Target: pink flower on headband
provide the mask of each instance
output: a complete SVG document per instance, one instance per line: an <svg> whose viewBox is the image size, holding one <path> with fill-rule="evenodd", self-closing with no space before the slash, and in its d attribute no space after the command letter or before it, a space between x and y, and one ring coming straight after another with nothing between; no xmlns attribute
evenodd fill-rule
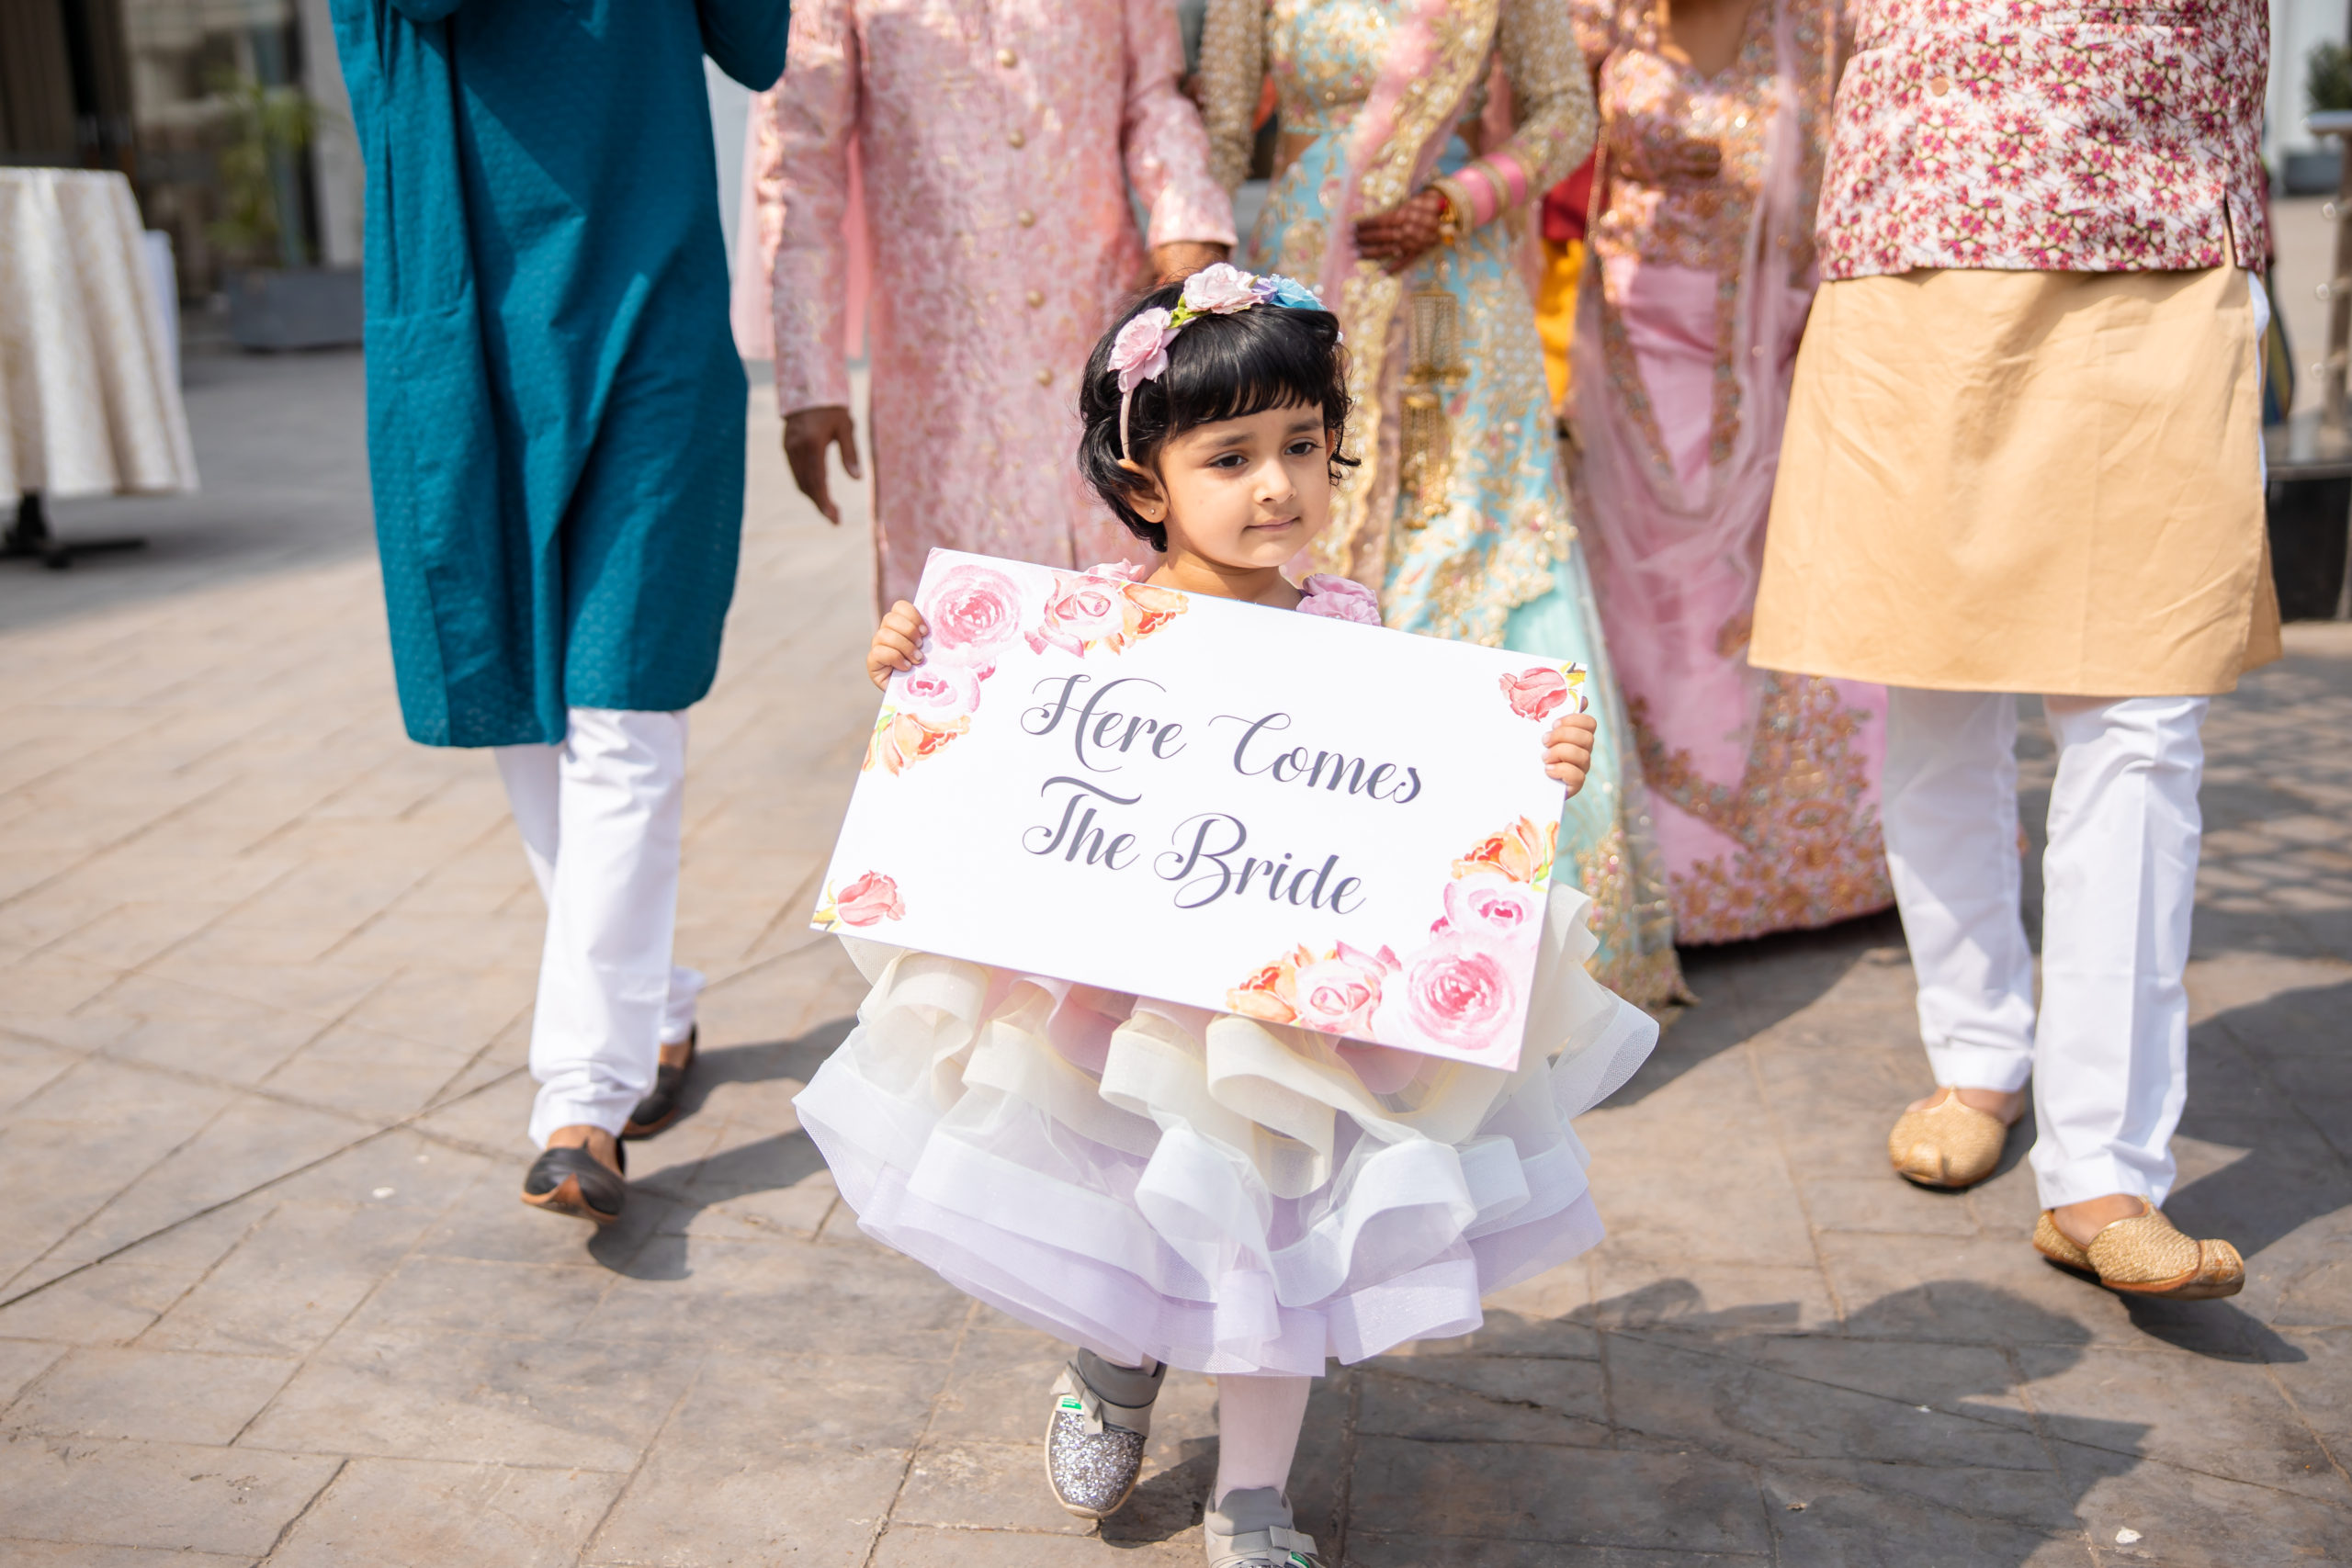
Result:
<svg viewBox="0 0 2352 1568"><path fill-rule="evenodd" d="M1193 314L1214 313L1228 315L1264 302L1271 295L1259 292L1259 279L1226 263L1216 263L1192 275L1184 283L1181 303Z"/></svg>
<svg viewBox="0 0 2352 1568"><path fill-rule="evenodd" d="M1162 376L1170 367L1166 349L1175 337L1170 310L1156 307L1139 312L1118 332L1109 360L1109 368L1117 373L1122 394L1130 393L1137 384Z"/></svg>

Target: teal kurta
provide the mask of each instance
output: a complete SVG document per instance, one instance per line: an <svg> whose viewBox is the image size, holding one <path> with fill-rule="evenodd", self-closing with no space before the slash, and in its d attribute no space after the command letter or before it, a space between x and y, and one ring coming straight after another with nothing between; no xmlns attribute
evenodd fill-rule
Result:
<svg viewBox="0 0 2352 1568"><path fill-rule="evenodd" d="M670 712L695 703L710 687L733 583L742 507L746 383L728 328L728 283L702 54L750 87L769 87L784 68L787 0L331 0L337 41L367 166L367 357L372 487L398 687L409 734L425 744L469 746L560 741L570 705Z"/></svg>

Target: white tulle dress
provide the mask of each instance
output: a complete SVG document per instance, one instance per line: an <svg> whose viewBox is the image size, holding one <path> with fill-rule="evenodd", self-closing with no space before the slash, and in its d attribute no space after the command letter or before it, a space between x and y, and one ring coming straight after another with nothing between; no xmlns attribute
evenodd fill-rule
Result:
<svg viewBox="0 0 2352 1568"><path fill-rule="evenodd" d="M1586 1180L1587 1155L1568 1123L1623 1084L1656 1044L1657 1024L1589 976L1583 962L1596 947L1583 893L1554 884L1520 1067L1510 1072L1346 1042L1311 1031L1134 997L843 936L871 987L854 1030L795 1101L864 1231L1015 1317L1125 1365L1148 1358L1209 1373L1319 1375L1329 1357L1354 1362L1413 1339L1455 1336L1479 1325L1481 1295L1576 1257L1604 1234Z"/></svg>

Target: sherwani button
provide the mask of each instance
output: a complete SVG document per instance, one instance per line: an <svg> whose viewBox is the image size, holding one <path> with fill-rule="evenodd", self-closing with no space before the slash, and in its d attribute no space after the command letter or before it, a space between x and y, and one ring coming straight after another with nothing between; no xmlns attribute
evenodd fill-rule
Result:
<svg viewBox="0 0 2352 1568"><path fill-rule="evenodd" d="M1025 134L1020 128L1014 128L1007 132L1005 140L1009 146L1017 150L1025 146Z"/></svg>
<svg viewBox="0 0 2352 1568"><path fill-rule="evenodd" d="M1931 94L1937 96L1945 96L1950 90L1951 85L1949 76L1939 74L1930 80L1929 88Z"/></svg>
<svg viewBox="0 0 2352 1568"><path fill-rule="evenodd" d="M1054 378L1054 374L1051 368L1040 367L1035 373L1035 380L1040 387L1047 387L1051 385Z"/></svg>
<svg viewBox="0 0 2352 1568"><path fill-rule="evenodd" d="M1045 300L1044 293L1040 289L1032 288L1026 292L1026 300L1029 305L1034 308L1042 306Z"/></svg>
<svg viewBox="0 0 2352 1568"><path fill-rule="evenodd" d="M1001 67L1011 68L1016 64L1018 58L1014 51L1009 48L1000 48L995 54L996 62Z"/></svg>
<svg viewBox="0 0 2352 1568"><path fill-rule="evenodd" d="M1016 223L1024 229L1034 226L1035 220L1035 214L1028 209L1022 209L1016 214Z"/></svg>

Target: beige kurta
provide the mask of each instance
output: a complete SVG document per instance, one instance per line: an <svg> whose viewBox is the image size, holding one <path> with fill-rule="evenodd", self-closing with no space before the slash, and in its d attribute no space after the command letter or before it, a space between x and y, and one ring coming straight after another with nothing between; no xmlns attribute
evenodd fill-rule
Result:
<svg viewBox="0 0 2352 1568"><path fill-rule="evenodd" d="M2231 691L2242 672L2280 656L2278 610L2268 568L2259 447L2259 385L2250 289L2244 271L2222 267L2189 272L2078 273L1926 270L1829 282L1819 291L1798 359L1756 612L1750 662L1763 668L1923 688L2108 696L2200 694Z"/></svg>

